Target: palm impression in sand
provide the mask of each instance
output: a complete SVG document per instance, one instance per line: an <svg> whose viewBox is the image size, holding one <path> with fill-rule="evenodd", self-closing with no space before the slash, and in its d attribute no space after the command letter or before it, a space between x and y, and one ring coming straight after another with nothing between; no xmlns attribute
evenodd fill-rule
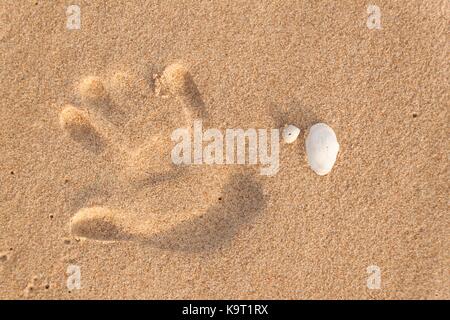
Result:
<svg viewBox="0 0 450 320"><path fill-rule="evenodd" d="M174 64L167 67L162 74L154 77L154 87L150 86L148 81L135 78L127 73L118 72L109 77L102 78L90 76L83 79L78 86L80 106L66 105L60 113L60 125L72 143L81 145L91 165L85 175L92 176L93 185L76 191L77 205L73 207L75 214L70 222L71 234L77 237L106 241L128 240L149 243L158 247L194 251L214 247L231 238L243 224L251 220L265 205L260 185L251 176L236 173L234 169L213 169L209 166L190 167L173 165L170 156L173 144L170 139L171 133L177 127L190 127L194 119L206 119L200 95L188 70L180 64ZM148 212L148 204L152 195L167 201L167 208ZM173 210L169 203L183 199L191 199L190 203L201 203L196 209L186 204L186 210ZM208 190L207 195L189 194L196 190L192 183L199 183ZM89 201L95 190L100 196L95 200ZM142 101L152 101L143 105Z"/></svg>

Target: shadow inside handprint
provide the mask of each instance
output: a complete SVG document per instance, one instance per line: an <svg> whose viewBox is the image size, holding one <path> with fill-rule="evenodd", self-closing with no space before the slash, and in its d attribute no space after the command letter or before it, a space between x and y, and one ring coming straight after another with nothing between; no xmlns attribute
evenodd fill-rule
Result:
<svg viewBox="0 0 450 320"><path fill-rule="evenodd" d="M219 199L217 203L211 206L202 214L193 216L192 218L177 225L169 229L151 236L145 241L154 246L165 249L188 251L199 251L215 249L219 247L231 239L239 230L244 225L254 220L257 216L264 208L266 203L261 184L254 179L250 174L234 174L224 187L222 191L223 196Z"/></svg>

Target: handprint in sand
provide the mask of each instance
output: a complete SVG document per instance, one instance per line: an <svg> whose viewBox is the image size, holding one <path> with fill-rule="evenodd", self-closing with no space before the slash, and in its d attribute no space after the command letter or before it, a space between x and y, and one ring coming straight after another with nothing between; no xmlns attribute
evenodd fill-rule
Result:
<svg viewBox="0 0 450 320"><path fill-rule="evenodd" d="M170 138L173 130L180 127L190 128L195 119L202 119L204 123L208 123L203 101L190 73L183 65L177 63L167 66L160 75L155 75L151 81L134 77L129 73L117 72L105 78L88 76L79 83L80 106L66 105L60 113L60 124L69 139L86 150L83 154L91 163L86 174L90 176L91 185L81 188L74 197L78 201L74 208L76 212L70 223L71 233L77 237L106 241L128 240L144 242L163 248L193 251L216 247L233 236L241 226L252 219L265 205L260 185L255 179L233 168L202 166L186 166L174 165L171 160L171 151L173 144Z"/></svg>

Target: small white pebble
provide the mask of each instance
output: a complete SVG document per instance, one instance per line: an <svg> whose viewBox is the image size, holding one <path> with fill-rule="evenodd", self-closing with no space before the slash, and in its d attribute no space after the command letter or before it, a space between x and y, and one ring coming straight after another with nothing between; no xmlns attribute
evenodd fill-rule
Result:
<svg viewBox="0 0 450 320"><path fill-rule="evenodd" d="M306 152L309 164L312 170L319 175L327 175L331 170L336 160L339 149L339 145L335 134L332 128L323 123L319 123L312 126L309 131L306 141Z"/></svg>
<svg viewBox="0 0 450 320"><path fill-rule="evenodd" d="M300 133L300 129L293 125L287 125L283 130L282 134L283 140L287 143L292 143L296 140Z"/></svg>

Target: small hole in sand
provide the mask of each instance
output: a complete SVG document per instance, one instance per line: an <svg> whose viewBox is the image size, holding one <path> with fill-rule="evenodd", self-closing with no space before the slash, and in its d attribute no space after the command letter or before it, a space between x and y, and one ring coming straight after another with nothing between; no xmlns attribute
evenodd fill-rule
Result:
<svg viewBox="0 0 450 320"><path fill-rule="evenodd" d="M12 249L14 248L9 248L10 251L14 250Z"/></svg>
<svg viewBox="0 0 450 320"><path fill-rule="evenodd" d="M69 181L69 179L64 179L64 183L67 184Z"/></svg>
<svg viewBox="0 0 450 320"><path fill-rule="evenodd" d="M49 216L50 219L53 219L54 217L51 213Z"/></svg>
<svg viewBox="0 0 450 320"><path fill-rule="evenodd" d="M10 174L13 175L14 175L14 171L11 171Z"/></svg>
<svg viewBox="0 0 450 320"><path fill-rule="evenodd" d="M221 201L222 199L222 197L219 197L218 200Z"/></svg>
<svg viewBox="0 0 450 320"><path fill-rule="evenodd" d="M45 286L45 289L49 289L50 287L49 283L48 285L47 283Z"/></svg>
<svg viewBox="0 0 450 320"><path fill-rule="evenodd" d="M415 118L419 115L416 113L414 113L412 114L413 118Z"/></svg>

